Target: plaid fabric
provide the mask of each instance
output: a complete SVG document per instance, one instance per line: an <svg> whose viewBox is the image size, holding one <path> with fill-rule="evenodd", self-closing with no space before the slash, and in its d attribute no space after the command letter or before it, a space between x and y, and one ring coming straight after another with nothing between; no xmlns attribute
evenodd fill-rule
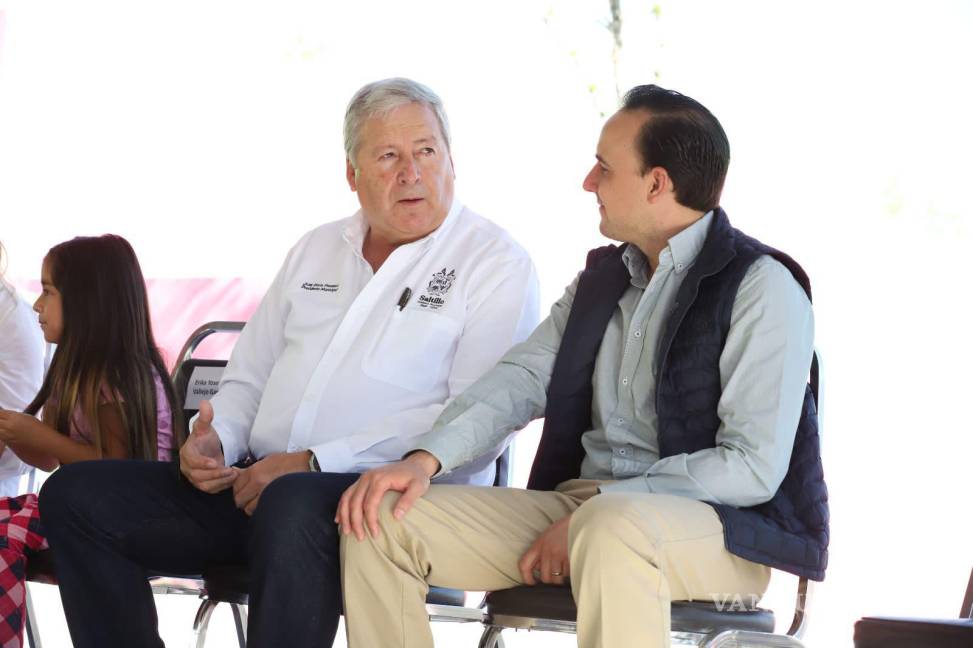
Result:
<svg viewBox="0 0 973 648"><path fill-rule="evenodd" d="M34 493L13 497L0 497L0 647L5 648L20 648L23 644L23 632L25 617L26 586L25 581L26 563L25 550L42 550L49 546L42 534L37 497Z"/></svg>

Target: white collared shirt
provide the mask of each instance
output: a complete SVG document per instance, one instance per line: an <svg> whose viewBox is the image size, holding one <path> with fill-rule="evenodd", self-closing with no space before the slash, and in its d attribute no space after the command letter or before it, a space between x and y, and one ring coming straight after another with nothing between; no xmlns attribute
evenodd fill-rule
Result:
<svg viewBox="0 0 973 648"><path fill-rule="evenodd" d="M502 229L455 201L440 228L422 239L398 247L375 273L361 254L367 226L362 213L313 229L295 245L251 320L241 334L213 400L215 424L228 466L251 454L258 459L274 453L312 449L323 471L357 472L401 458L417 436L429 430L446 403L492 367L509 347L525 339L539 321L538 282L530 256ZM493 460L505 444L500 444L492 454L451 476L451 481L492 484Z"/></svg>

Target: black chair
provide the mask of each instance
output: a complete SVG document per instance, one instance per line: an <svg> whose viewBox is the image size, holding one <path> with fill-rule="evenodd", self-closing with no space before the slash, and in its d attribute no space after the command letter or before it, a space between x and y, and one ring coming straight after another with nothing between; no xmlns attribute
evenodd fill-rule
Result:
<svg viewBox="0 0 973 648"><path fill-rule="evenodd" d="M244 322L230 321L214 321L203 324L188 337L181 350L172 377L175 392L183 411L184 435L189 434L189 422L198 412L198 403L211 397L217 392L219 380L228 361L221 359L202 359L192 357L196 350L206 338L216 333L238 333L244 328ZM205 575L171 576L160 576L151 579L153 591L158 594L194 595L202 599L193 622L194 645L200 648L205 645L206 636L213 611L221 601L230 605L239 644L242 648L246 646L247 604L246 595L234 592L232 586L238 574L227 572L226 578L231 579L224 585L208 583ZM246 571L243 567L242 572L245 580ZM247 592L245 585L241 592ZM211 595L209 588L215 590Z"/></svg>
<svg viewBox="0 0 973 648"><path fill-rule="evenodd" d="M886 617L864 617L854 625L854 648L912 648L918 646L925 648L954 648L962 646L973 646L973 572L972 570L958 619L925 619Z"/></svg>
<svg viewBox="0 0 973 648"><path fill-rule="evenodd" d="M798 583L794 616L790 627L785 634L775 634L776 619L773 611L750 605L745 601L735 601L729 606L721 606L715 602L695 602L673 601L671 605L671 630L673 642L713 648L720 646L759 646L804 648L800 639L806 628L806 613L810 592L810 584L807 578L801 578ZM486 594L484 629L478 648L497 648L500 644L502 631L506 628L528 629L572 633L576 632L577 609L570 588L561 586L541 585L537 586L522 586ZM819 355L815 352L812 360L810 383L817 407L820 433L821 415Z"/></svg>

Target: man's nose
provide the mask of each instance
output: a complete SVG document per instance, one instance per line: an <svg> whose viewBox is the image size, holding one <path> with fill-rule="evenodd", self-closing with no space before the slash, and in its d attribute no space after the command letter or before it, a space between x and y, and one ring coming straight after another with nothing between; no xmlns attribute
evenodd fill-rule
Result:
<svg viewBox="0 0 973 648"><path fill-rule="evenodd" d="M399 171L398 180L400 184L414 184L420 181L421 178L419 168L414 159L412 158L407 158L403 163Z"/></svg>
<svg viewBox="0 0 973 648"><path fill-rule="evenodd" d="M593 193L597 191L597 165L595 165L589 172L584 179L582 184L583 190Z"/></svg>

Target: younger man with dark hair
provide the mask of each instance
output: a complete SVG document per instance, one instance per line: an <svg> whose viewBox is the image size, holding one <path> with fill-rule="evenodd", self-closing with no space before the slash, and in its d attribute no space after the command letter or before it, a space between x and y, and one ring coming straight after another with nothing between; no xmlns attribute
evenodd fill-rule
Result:
<svg viewBox="0 0 973 648"><path fill-rule="evenodd" d="M807 383L814 341L808 277L795 261L732 228L718 203L729 160L729 144L717 119L697 101L655 85L634 88L603 128L594 165L582 185L597 196L603 234L626 244L591 251L586 267L527 341L510 350L498 365L452 402L404 460L364 474L343 496L338 509L346 619L351 648L384 645L423 647L432 645L423 599L427 584L474 590L495 590L539 582L570 585L578 608L578 644L584 647L668 646L670 601L733 595L757 598L766 590L771 566L821 580L827 561L827 495L820 463L815 405ZM429 485L430 479L470 462L510 432L541 416L547 418L527 490Z"/></svg>

